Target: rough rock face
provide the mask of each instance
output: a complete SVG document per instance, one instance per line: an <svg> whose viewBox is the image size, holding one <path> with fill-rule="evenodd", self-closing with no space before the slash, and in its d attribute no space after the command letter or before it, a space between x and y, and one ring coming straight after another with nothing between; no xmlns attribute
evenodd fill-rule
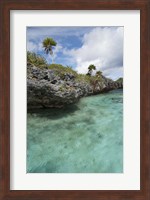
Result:
<svg viewBox="0 0 150 200"><path fill-rule="evenodd" d="M77 102L81 97L96 94L114 89L120 88L124 87L122 83L115 82L106 78L103 75L101 81L96 81L89 83L85 81L77 81L75 76L73 74L69 73L65 73L62 77L55 72L54 70L46 69L40 69L36 67L29 64L28 63L27 70L27 101L28 109L32 108L49 107L62 107L65 105Z"/></svg>

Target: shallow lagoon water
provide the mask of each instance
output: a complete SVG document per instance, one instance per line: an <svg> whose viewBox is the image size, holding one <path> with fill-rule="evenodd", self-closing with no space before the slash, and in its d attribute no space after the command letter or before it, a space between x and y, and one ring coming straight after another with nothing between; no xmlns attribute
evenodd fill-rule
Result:
<svg viewBox="0 0 150 200"><path fill-rule="evenodd" d="M110 92L103 94L82 98L77 104L61 109L46 109L32 110L28 112L27 127L27 172L30 173L123 173L123 90L115 90Z"/></svg>

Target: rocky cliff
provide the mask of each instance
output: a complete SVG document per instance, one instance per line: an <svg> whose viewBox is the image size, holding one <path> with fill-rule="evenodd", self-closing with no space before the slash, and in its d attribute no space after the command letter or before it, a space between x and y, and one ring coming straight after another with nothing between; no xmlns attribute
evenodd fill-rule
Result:
<svg viewBox="0 0 150 200"><path fill-rule="evenodd" d="M76 74L71 73L67 73L59 74L56 70L52 69L47 69L45 68L41 69L35 66L28 63L27 68L27 103L28 109L32 108L49 107L62 107L68 104L71 104L77 102L81 97L86 96L98 94L104 92L115 89L122 88L123 88L123 84L121 81L117 82L111 80L101 75L101 77L99 78L88 78L88 82L85 78L79 79L76 75Z"/></svg>

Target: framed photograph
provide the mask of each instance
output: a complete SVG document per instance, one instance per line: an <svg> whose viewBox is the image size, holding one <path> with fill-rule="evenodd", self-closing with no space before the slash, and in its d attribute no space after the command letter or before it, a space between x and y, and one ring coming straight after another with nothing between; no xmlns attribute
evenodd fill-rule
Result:
<svg viewBox="0 0 150 200"><path fill-rule="evenodd" d="M150 147L149 126L150 115L149 111L150 87L148 78L150 74L149 65L149 27L150 2L146 0L134 0L128 1L110 0L102 1L94 0L76 1L52 0L28 0L24 1L14 0L1 0L0 5L0 26L1 30L0 39L0 70L1 120L0 143L1 150L0 171L0 199L5 200L14 199L18 200L23 199L29 200L34 199L51 199L66 200L73 199L134 200L148 200L150 196L150 181L149 177L150 169L149 151Z"/></svg>

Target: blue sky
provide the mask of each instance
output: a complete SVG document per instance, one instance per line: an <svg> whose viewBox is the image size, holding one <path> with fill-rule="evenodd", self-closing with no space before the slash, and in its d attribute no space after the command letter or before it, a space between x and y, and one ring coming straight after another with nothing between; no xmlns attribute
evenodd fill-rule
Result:
<svg viewBox="0 0 150 200"><path fill-rule="evenodd" d="M123 27L27 27L27 50L41 55L45 57L48 63L52 63L51 55L46 55L42 46L42 41L47 37L51 37L57 42L57 46L53 48L53 55L54 63L63 64L61 65L70 66L79 73L87 73L87 69L90 64L94 64L96 66L97 70L101 70L105 76L111 78L115 80L120 77L123 77Z"/></svg>

